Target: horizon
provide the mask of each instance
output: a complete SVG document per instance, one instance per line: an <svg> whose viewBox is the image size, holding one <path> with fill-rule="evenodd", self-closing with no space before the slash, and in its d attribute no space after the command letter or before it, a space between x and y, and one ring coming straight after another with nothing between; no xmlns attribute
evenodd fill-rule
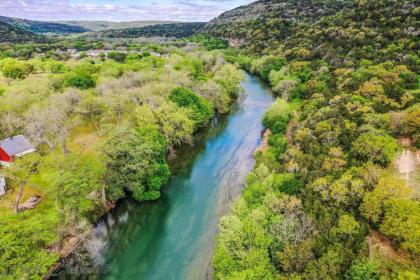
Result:
<svg viewBox="0 0 420 280"><path fill-rule="evenodd" d="M0 4L1 15L5 17L11 17L36 21L50 21L54 22L73 21L100 21L121 22L144 21L168 21L191 22L207 22L225 12L234 8L254 2L253 0L168 0L154 1L156 0L146 0L139 4L136 0L59 0L55 1L49 0L2 0Z"/></svg>

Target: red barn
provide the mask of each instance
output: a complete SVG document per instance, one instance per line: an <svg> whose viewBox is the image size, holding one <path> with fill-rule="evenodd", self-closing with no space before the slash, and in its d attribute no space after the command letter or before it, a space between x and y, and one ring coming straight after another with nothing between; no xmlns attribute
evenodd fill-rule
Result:
<svg viewBox="0 0 420 280"><path fill-rule="evenodd" d="M20 136L15 136L11 138L9 138L1 142L0 143L0 162L5 162L9 163L12 162L14 157L20 157L30 153L35 152L35 147L22 135L18 135Z"/></svg>

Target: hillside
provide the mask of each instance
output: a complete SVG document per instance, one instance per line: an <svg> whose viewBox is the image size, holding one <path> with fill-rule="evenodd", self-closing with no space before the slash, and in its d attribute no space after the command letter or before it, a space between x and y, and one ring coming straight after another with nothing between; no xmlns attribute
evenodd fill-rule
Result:
<svg viewBox="0 0 420 280"><path fill-rule="evenodd" d="M420 10L415 0L292 0L262 1L227 12L206 25L205 32L226 39L238 49L227 51L229 60L258 75L270 85L279 98L266 113L263 122L266 129L264 145L256 154L256 167L249 177L241 198L233 205L231 213L222 218L213 264L215 279L273 279L313 280L318 279L367 280L420 279L420 206L417 183L409 180L420 169L414 164L410 172L392 170L394 165L403 162L409 148L416 154L420 145L420 70L418 21Z"/></svg>
<svg viewBox="0 0 420 280"><path fill-rule="evenodd" d="M210 22L206 27L206 32L213 35L229 39L234 46L244 46L254 53L266 53L278 50L282 46L288 49L303 48L313 52L317 57L337 60L342 59L347 55L369 58L373 50L384 51L394 44L396 49L401 47L414 49L414 45L404 45L404 40L409 39L414 40L415 36L419 36L417 18L419 12L414 0L406 1L385 0L381 1L358 1L352 0L330 1L307 0L303 1L283 0L277 1L263 0L225 13ZM354 47L364 45L363 49L351 51Z"/></svg>
<svg viewBox="0 0 420 280"><path fill-rule="evenodd" d="M111 30L102 32L103 37L116 38L124 38L147 37L164 37L183 38L188 37L197 33L204 27L206 23L197 22L197 23L190 22L186 23L161 24L136 28L132 28L116 30Z"/></svg>
<svg viewBox="0 0 420 280"><path fill-rule="evenodd" d="M19 28L35 33L41 34L46 33L67 34L78 33L82 33L88 31L86 28L79 26L58 23L39 21L34 21L25 19L13 18L8 17L0 16L0 22L3 22L13 26Z"/></svg>
<svg viewBox="0 0 420 280"><path fill-rule="evenodd" d="M177 23L174 21L132 21L122 22L100 21L59 21L58 23L75 26L82 27L89 30L97 32L99 31L112 30L143 27L153 25L162 24Z"/></svg>
<svg viewBox="0 0 420 280"><path fill-rule="evenodd" d="M0 22L0 43L18 43L32 41L41 41L45 38L44 37L22 29L15 27L3 22Z"/></svg>

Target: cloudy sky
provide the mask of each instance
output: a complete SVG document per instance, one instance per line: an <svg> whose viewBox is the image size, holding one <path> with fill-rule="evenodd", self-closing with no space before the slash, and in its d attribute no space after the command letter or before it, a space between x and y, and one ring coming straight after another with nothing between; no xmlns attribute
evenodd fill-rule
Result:
<svg viewBox="0 0 420 280"><path fill-rule="evenodd" d="M246 4L253 2L253 0L0 0L0 15L30 19L35 20L106 20L119 21L142 20L168 20L191 21L207 21L227 10Z"/></svg>

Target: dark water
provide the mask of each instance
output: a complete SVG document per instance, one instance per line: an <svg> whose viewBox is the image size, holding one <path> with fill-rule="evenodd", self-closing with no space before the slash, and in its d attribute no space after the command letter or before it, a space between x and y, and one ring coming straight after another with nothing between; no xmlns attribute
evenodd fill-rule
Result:
<svg viewBox="0 0 420 280"><path fill-rule="evenodd" d="M168 184L164 188L162 197L159 201L139 204L128 200L124 202L99 222L95 229L93 239L88 242L89 256L84 255L83 260L75 258L71 267L66 270L68 276L72 271L83 274L84 269L91 274L87 277L91 279L160 279L164 280L177 279L205 279L211 276L210 266L219 217L229 208L233 199L240 195L247 173L252 169L254 162L252 154L261 141L262 117L264 112L273 99L269 92L257 78L248 75L243 84L245 94L238 102L230 116L220 120L211 127L198 135L195 145L182 148L178 151L178 155L172 164L173 174ZM80 274L77 278L83 278Z"/></svg>

